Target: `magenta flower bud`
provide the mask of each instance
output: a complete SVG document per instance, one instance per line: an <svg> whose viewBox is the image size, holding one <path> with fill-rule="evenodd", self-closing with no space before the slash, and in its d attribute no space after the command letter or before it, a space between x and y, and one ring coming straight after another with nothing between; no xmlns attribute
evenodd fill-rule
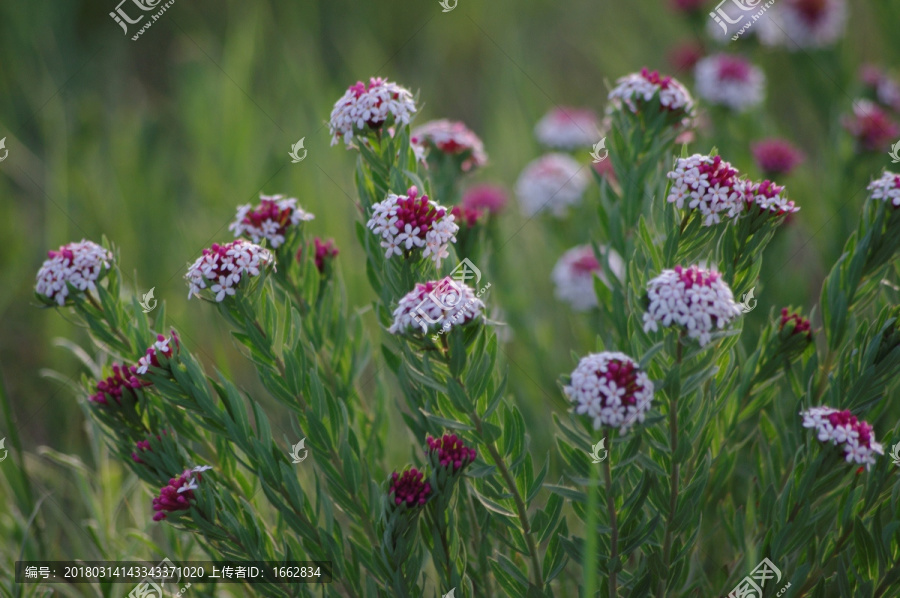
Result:
<svg viewBox="0 0 900 598"><path fill-rule="evenodd" d="M149 440L141 440L136 443L136 451L131 454L132 459L137 463L144 463L142 459L140 458L139 453L146 451L152 451ZM167 433L164 429L162 435L167 435ZM157 435L157 440L161 440L161 436Z"/></svg>
<svg viewBox="0 0 900 598"><path fill-rule="evenodd" d="M484 213L482 210L464 205L458 205L452 207L450 212L453 216L455 220L459 225L463 225L467 228L472 228L476 226L479 220Z"/></svg>
<svg viewBox="0 0 900 598"><path fill-rule="evenodd" d="M126 366L114 363L112 366L112 375L98 382L96 386L96 392L89 397L89 401L102 405L108 405L108 397L115 399L117 404L121 404L123 392L129 389L133 390L149 384L149 382L142 382L137 377L137 366Z"/></svg>
<svg viewBox="0 0 900 598"><path fill-rule="evenodd" d="M856 101L853 108L853 115L843 118L843 126L856 140L859 150L865 152L878 152L886 150L891 147L892 142L900 135L900 128L884 109L871 101L862 99Z"/></svg>
<svg viewBox="0 0 900 598"><path fill-rule="evenodd" d="M152 503L153 509L157 513L152 517L155 522L166 518L168 513L183 510L190 510L190 501L194 499L194 490L198 489L197 483L202 480L201 472L212 468L208 466L199 466L192 469L186 469L179 477L170 479L168 485L160 489L159 496L153 499Z"/></svg>
<svg viewBox="0 0 900 598"><path fill-rule="evenodd" d="M441 437L436 438L429 436L426 439L430 452L436 457L439 464L443 467L452 468L452 472L454 473L473 462L477 458L476 450L466 447L462 440L455 435L450 434L446 434Z"/></svg>
<svg viewBox="0 0 900 598"><path fill-rule="evenodd" d="M805 159L804 154L786 141L772 138L755 143L750 147L757 167L768 177L788 174Z"/></svg>
<svg viewBox="0 0 900 598"><path fill-rule="evenodd" d="M394 471L391 477L391 482L389 490L389 495L394 495L393 500L394 504L398 506L404 504L408 507L422 506L426 503L432 492L431 484L424 480L424 473L413 468L403 471L401 475Z"/></svg>
<svg viewBox="0 0 900 598"><path fill-rule="evenodd" d="M668 57L668 62L676 72L686 71L692 72L698 62L706 54L703 46L695 42L685 42L675 46L669 50Z"/></svg>
<svg viewBox="0 0 900 598"><path fill-rule="evenodd" d="M48 251L48 259L44 261L38 272L35 291L40 298L46 302L63 306L68 298L69 290L66 283L70 283L77 289L82 292L96 289L96 283L111 267L113 254L94 242L84 240L61 246L57 251Z"/></svg>
<svg viewBox="0 0 900 598"><path fill-rule="evenodd" d="M314 247L314 262L317 269L320 273L325 274L326 265L340 253L334 244L334 240L330 239L323 242L319 237L315 237L313 245ZM296 258L299 262L301 258L303 250L302 247L297 250Z"/></svg>
<svg viewBox="0 0 900 598"><path fill-rule="evenodd" d="M847 462L855 462L866 466L867 471L875 461L875 454L884 454L882 445L876 442L872 426L865 422L859 420L848 410L840 411L827 406L811 408L799 414L803 417L803 427L815 429L819 441L825 443L830 442L836 446L841 445Z"/></svg>
<svg viewBox="0 0 900 598"><path fill-rule="evenodd" d="M301 222L313 220L315 216L298 207L296 198L286 198L282 195L267 196L260 195L260 205L254 206L247 204L239 207L235 220L228 228L238 237L249 237L253 242L258 244L264 239L268 240L271 247L276 248L283 244L290 228L297 227Z"/></svg>
<svg viewBox="0 0 900 598"><path fill-rule="evenodd" d="M409 142L426 150L435 151L448 156L456 156L461 159L460 168L462 172L468 172L483 166L487 163L487 157L481 139L462 123L442 119L429 122L413 130Z"/></svg>

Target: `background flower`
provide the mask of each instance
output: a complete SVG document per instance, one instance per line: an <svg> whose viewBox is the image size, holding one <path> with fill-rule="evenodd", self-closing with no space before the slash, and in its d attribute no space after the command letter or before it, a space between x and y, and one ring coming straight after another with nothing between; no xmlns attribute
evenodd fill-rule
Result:
<svg viewBox="0 0 900 598"><path fill-rule="evenodd" d="M475 133L468 129L464 123L442 119L429 122L413 130L410 137L411 143L451 156L460 156L460 168L464 173L483 166L487 163L487 156L482 142Z"/></svg>
<svg viewBox="0 0 900 598"><path fill-rule="evenodd" d="M765 87L765 76L762 70L740 56L725 54L716 54L699 60L695 67L696 89L698 96L714 104L719 104L737 111L744 111L763 103Z"/></svg>
<svg viewBox="0 0 900 598"><path fill-rule="evenodd" d="M529 217L547 211L558 218L564 216L570 207L579 204L590 180L583 166L568 155L559 153L549 153L529 163L518 178L515 191L524 214Z"/></svg>
<svg viewBox="0 0 900 598"><path fill-rule="evenodd" d="M869 197L873 200L878 200L890 203L895 208L900 208L900 175L885 171L879 179L874 180L868 185L867 190L871 192Z"/></svg>
<svg viewBox="0 0 900 598"><path fill-rule="evenodd" d="M847 7L846 0L779 0L766 12L766 18L759 19L754 29L764 45L775 46L783 46L792 52L808 48L820 48L834 44L844 33L847 16Z"/></svg>
<svg viewBox="0 0 900 598"><path fill-rule="evenodd" d="M900 128L887 111L871 101L861 99L855 101L851 115L844 118L843 125L855 138L860 149L864 151L879 152L888 149L894 140L900 133Z"/></svg>
<svg viewBox="0 0 900 598"><path fill-rule="evenodd" d="M761 140L751 145L753 156L757 166L768 178L780 175L788 175L799 164L805 159L803 153L787 141L775 138Z"/></svg>
<svg viewBox="0 0 900 598"><path fill-rule="evenodd" d="M555 293L557 298L567 303L574 309L578 311L585 311L597 306L597 299L594 287L594 276L600 278L605 284L609 284L591 245L581 245L568 250L563 254L554 267L551 276L555 286ZM609 263L613 273L619 279L624 278L624 263L618 253L604 247L600 250L608 255Z"/></svg>
<svg viewBox="0 0 900 598"><path fill-rule="evenodd" d="M555 107L542 117L535 127L535 136L540 143L551 148L570 150L592 146L600 139L599 128L599 122L596 114L591 110L583 108Z"/></svg>

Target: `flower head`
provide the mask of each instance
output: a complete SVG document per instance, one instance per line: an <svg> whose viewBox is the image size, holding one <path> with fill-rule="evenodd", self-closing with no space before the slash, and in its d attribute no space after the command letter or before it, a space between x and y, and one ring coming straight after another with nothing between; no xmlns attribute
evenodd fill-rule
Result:
<svg viewBox="0 0 900 598"><path fill-rule="evenodd" d="M840 411L834 408L822 406L823 407L813 407L799 414L803 417L803 427L816 429L818 441L825 443L830 442L836 446L842 444L846 462L854 462L865 465L868 470L875 462L875 454L884 454L882 445L875 441L873 427L866 422L858 420L849 410Z"/></svg>
<svg viewBox="0 0 900 598"><path fill-rule="evenodd" d="M564 387L564 393L575 405L575 413L585 415L593 420L593 429L600 429L603 425L619 428L620 434L624 434L637 422L643 422L652 402L654 387L647 374L640 369L639 364L623 353L613 352L603 352L588 355L582 358L570 378L570 383Z"/></svg>
<svg viewBox="0 0 900 598"><path fill-rule="evenodd" d="M867 190L870 191L870 199L883 201L891 204L895 209L900 208L900 175L889 172L884 172L880 178L873 181L868 185Z"/></svg>
<svg viewBox="0 0 900 598"><path fill-rule="evenodd" d="M184 470L181 475L176 478L170 478L168 485L160 489L159 496L152 500L153 510L157 512L153 517L154 521L159 521L167 517L167 513L190 509L190 501L194 499L193 490L198 489L197 481L202 480L201 472L212 468L208 466L203 466Z"/></svg>
<svg viewBox="0 0 900 598"><path fill-rule="evenodd" d="M900 133L900 128L885 110L876 104L868 100L857 100L854 104L852 116L844 117L843 125L856 139L858 146L862 151L879 152L889 148L892 142Z"/></svg>
<svg viewBox="0 0 900 598"><path fill-rule="evenodd" d="M112 368L112 375L98 382L96 386L96 392L89 397L89 401L102 405L109 405L108 397L115 399L116 403L121 404L123 392L140 388L149 383L140 381L137 376L137 367L121 365L113 363Z"/></svg>
<svg viewBox="0 0 900 598"><path fill-rule="evenodd" d="M461 161L459 167L464 173L483 166L487 163L487 157L482 142L478 136L466 127L464 123L442 119L428 122L412 131L410 139L411 143L446 155L459 157Z"/></svg>
<svg viewBox="0 0 900 598"><path fill-rule="evenodd" d="M440 466L450 468L455 472L465 467L476 459L477 455L476 450L466 447L462 440L455 435L446 434L438 438L428 436L426 440L429 448L429 452L433 454Z"/></svg>
<svg viewBox="0 0 900 598"><path fill-rule="evenodd" d="M581 108L557 107L548 112L537 124L535 128L535 136L540 143L548 147L567 150L589 147L598 141L599 122L597 116L592 110Z"/></svg>
<svg viewBox="0 0 900 598"><path fill-rule="evenodd" d="M765 89L765 76L762 70L740 56L725 54L716 54L699 60L695 68L696 90L698 95L712 104L719 104L736 111L744 111L762 103Z"/></svg>
<svg viewBox="0 0 900 598"><path fill-rule="evenodd" d="M594 289L595 276L608 285L609 283L591 245L580 245L565 252L553 268L551 275L555 288L555 297L567 303L576 311L586 311L598 306L598 302ZM610 267L614 275L621 280L624 276L624 263L620 256L614 250L601 248L602 252L608 256Z"/></svg>
<svg viewBox="0 0 900 598"><path fill-rule="evenodd" d="M404 504L408 507L422 506L426 503L432 492L431 484L424 480L424 473L414 468L403 471L401 475L394 471L391 477L391 482L388 495L394 495L393 500L394 504L398 506Z"/></svg>
<svg viewBox="0 0 900 598"><path fill-rule="evenodd" d="M647 309L643 317L645 331L656 331L659 325L666 327L676 325L685 330L689 338L697 339L701 346L707 345L711 340L711 335L715 330L724 328L742 314L740 306L734 300L732 292L718 272L702 269L695 265L685 269L677 265L674 270L665 270L658 276L650 281L647 288Z"/></svg>
<svg viewBox="0 0 900 598"><path fill-rule="evenodd" d="M170 360L174 354L173 349L173 345L176 350L180 348L180 343L176 333L172 330L170 339L161 334L157 335L157 341L147 349L145 355L139 359L135 372L139 377L147 374L150 367L162 367L158 357L161 355Z"/></svg>
<svg viewBox="0 0 900 598"><path fill-rule="evenodd" d="M84 240L61 246L57 251L48 251L48 259L44 261L37 274L36 293L46 301L60 306L64 305L69 294L67 283L71 283L75 288L81 291L95 290L97 281L110 269L113 258L112 253L96 243Z"/></svg>
<svg viewBox="0 0 900 598"><path fill-rule="evenodd" d="M455 326L461 326L477 319L483 319L484 303L478 298L469 286L450 277L437 281L430 281L426 283L418 283L412 291L400 299L398 306L393 313L393 322L388 331L393 334L402 334L417 331L427 332L437 330L449 331Z"/></svg>
<svg viewBox="0 0 900 598"><path fill-rule="evenodd" d="M790 335L802 335L810 339L812 338L812 331L810 321L798 312L791 312L786 308L782 308L781 313L781 317L779 325L779 332L784 331L787 326Z"/></svg>
<svg viewBox="0 0 900 598"><path fill-rule="evenodd" d="M565 215L569 207L579 204L589 183L589 178L583 170L583 166L566 154L549 153L529 163L518 178L515 190L524 214L529 217L546 211L557 217L561 217Z"/></svg>
<svg viewBox="0 0 900 598"><path fill-rule="evenodd" d="M650 72L647 68L643 68L640 73L633 73L619 79L613 90L609 93L608 98L614 108L621 108L622 103L633 113L639 113L646 107L651 108L650 113L657 112L652 109L658 106L646 106L657 94L659 99L658 109L670 112L678 118L691 115L693 111L693 101L687 89L679 82L672 77L662 76L656 71Z"/></svg>
<svg viewBox="0 0 900 598"><path fill-rule="evenodd" d="M796 206L793 201L788 200L784 194L785 187L777 185L769 180L766 180L760 183L751 183L746 186L746 192L744 198L749 208L755 204L761 212L769 212L777 215L797 213L801 209Z"/></svg>
<svg viewBox="0 0 900 598"><path fill-rule="evenodd" d="M374 233L381 236L381 246L386 250L386 258L416 249L423 248L422 257L430 257L439 266L442 259L448 255L447 249L450 242L456 242L455 235L459 229L454 217L446 208L430 200L427 195L418 196L418 188L414 186L409 188L406 195L389 194L385 200L373 206L373 215L366 224Z"/></svg>
<svg viewBox="0 0 900 598"><path fill-rule="evenodd" d="M752 145L751 150L757 166L767 177L789 174L794 168L804 160L804 154L787 141L773 138L763 140Z"/></svg>
<svg viewBox="0 0 900 598"><path fill-rule="evenodd" d="M189 285L189 297L200 296L200 290L208 288L215 294L215 301L220 302L230 295L235 295L237 286L243 279L258 276L261 271L274 264L274 257L270 251L250 242L241 239L222 245L214 244L211 248L203 250L203 255L189 267L185 277Z"/></svg>
<svg viewBox="0 0 900 598"><path fill-rule="evenodd" d="M465 207L482 210L486 210L492 214L496 214L502 211L508 201L507 192L501 187L493 185L484 184L473 186L464 193L460 204Z"/></svg>
<svg viewBox="0 0 900 598"><path fill-rule="evenodd" d="M846 0L779 0L766 12L766 17L759 20L757 33L763 45L787 47L791 52L809 48L820 48L832 45L843 35L847 17L847 9Z"/></svg>
<svg viewBox="0 0 900 598"><path fill-rule="evenodd" d="M667 199L668 203L673 203L680 209L689 209L698 210L704 217L704 227L720 223L723 216L728 219L735 219L743 209L743 198L748 183L739 177L739 172L729 162L722 160L720 156L709 156L696 154L686 158L677 158L673 169L666 176L673 181Z"/></svg>
<svg viewBox="0 0 900 598"><path fill-rule="evenodd" d="M337 144L341 138L347 147L352 144L355 136L379 129L386 123L408 125L416 109L412 94L405 88L381 78L371 78L368 86L361 81L350 87L342 97L336 102L332 111L329 126L332 136L331 146Z"/></svg>
<svg viewBox="0 0 900 598"><path fill-rule="evenodd" d="M285 242L285 237L290 227L297 226L300 222L312 220L314 216L297 206L297 200L293 198L286 198L282 195L269 196L261 195L259 206L244 205L238 208L236 219L229 227L236 237L248 237L255 243L260 243L263 239L267 239L272 248L277 248Z"/></svg>

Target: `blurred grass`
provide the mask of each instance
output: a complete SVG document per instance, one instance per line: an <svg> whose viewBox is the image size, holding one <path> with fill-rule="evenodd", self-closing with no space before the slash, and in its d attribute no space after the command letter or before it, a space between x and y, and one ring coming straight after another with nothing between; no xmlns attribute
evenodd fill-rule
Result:
<svg viewBox="0 0 900 598"><path fill-rule="evenodd" d="M84 343L85 335L58 313L37 309L31 297L34 275L48 250L75 239L108 237L121 248L122 272L132 277L130 292L143 293L154 286L174 326L205 364L231 373L242 388L260 390L250 366L240 356L213 311L188 300L181 274L206 245L231 238L227 228L237 205L254 201L260 193L287 193L316 215L314 234L335 238L351 302L362 307L370 302L363 255L354 238L354 153L330 146L326 123L333 102L356 80L382 75L421 92L419 122L442 117L463 120L483 138L492 164L475 178L512 186L521 168L540 153L532 134L534 124L553 104L604 108L608 82L644 65L670 72L665 56L672 44L697 37L698 31L660 0L637 2L469 1L446 15L435 2L352 3L348 0L288 4L202 1L177 3L134 43L107 17L115 2L0 4L0 137L6 136L9 158L0 165L0 366L12 404L12 421L3 421L0 436L13 437L12 424L29 454L29 470L58 497L65 509L45 513L53 557L78 556L78 545L55 541L66 535L64 514L76 521L94 516L72 487L50 472L50 457L39 445L92 462L98 455L77 404L61 384L37 374L45 366L78 378L78 365L50 343L58 335ZM821 280L854 225L868 175L889 164L885 155L858 161L850 173L837 172L853 150L838 121L856 94L856 69L861 62L900 64L900 44L893 29L900 20L897 6L874 0L853 2L847 38L833 51L791 54L737 43L728 50L747 51L768 76L767 111L738 119L713 117L710 131L691 148L704 152L714 145L739 168L755 176L748 142L770 135L784 136L803 148L808 161L785 182L802 211L772 244L748 330L763 324L770 310L789 303L809 308L816 302ZM511 390L530 421L535 454L545 455L552 445L544 401L564 409L556 379L574 365L570 355L593 349L595 321L556 302L548 277L557 258L568 247L594 238L596 189L591 189L580 217L559 225L525 221L514 205L502 216L497 278L489 298L527 324L504 350L510 365ZM286 152L302 136L309 154L301 164L291 164ZM0 499L0 514L10 517L12 506ZM137 508L150 508L146 495Z"/></svg>

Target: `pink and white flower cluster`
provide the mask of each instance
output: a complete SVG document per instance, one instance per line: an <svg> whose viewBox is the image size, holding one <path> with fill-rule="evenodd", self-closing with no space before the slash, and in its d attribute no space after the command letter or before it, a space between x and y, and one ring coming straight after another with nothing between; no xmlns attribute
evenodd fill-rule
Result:
<svg viewBox="0 0 900 598"><path fill-rule="evenodd" d="M713 104L719 104L736 111L745 111L762 103L764 98L765 86L765 76L762 70L740 56L724 54L716 54L699 60L695 68L696 91L699 96Z"/></svg>
<svg viewBox="0 0 900 598"><path fill-rule="evenodd" d="M599 122L597 116L592 110L581 108L557 107L548 112L537 124L535 128L535 136L540 143L548 147L566 150L571 150L591 146L599 140Z"/></svg>
<svg viewBox="0 0 900 598"><path fill-rule="evenodd" d="M463 172L469 172L474 169L484 166L487 162L487 156L482 142L478 136L466 127L464 123L443 119L428 122L412 131L410 139L411 143L428 149L433 149L447 155L459 156L463 157L460 167Z"/></svg>
<svg viewBox="0 0 900 598"><path fill-rule="evenodd" d="M594 287L595 276L608 285L609 283L591 245L580 245L565 252L558 261L552 270L551 277L555 286L555 297L567 303L576 311L586 311L598 306L598 302ZM614 275L621 280L624 276L624 262L617 252L611 249L601 248L601 252L608 256L609 265Z"/></svg>
<svg viewBox="0 0 900 598"><path fill-rule="evenodd" d="M274 264L274 257L270 251L258 245L240 239L223 245L215 244L210 248L203 250L203 255L189 267L185 277L189 285L189 297L200 296L201 290L208 288L215 296L215 302L222 302L226 297L235 295L235 289L244 278L257 276L267 267Z"/></svg>
<svg viewBox="0 0 900 598"><path fill-rule="evenodd" d="M867 190L871 191L870 198L873 200L880 200L891 204L895 209L900 207L900 175L889 172L884 172L880 178L873 181L868 185Z"/></svg>
<svg viewBox="0 0 900 598"><path fill-rule="evenodd" d="M150 367L160 367L159 355L163 355L167 360L173 356L173 349L170 344L170 340L177 350L180 346L178 337L173 330L169 339L161 334L157 335L157 341L147 349L145 355L140 358L134 372L139 375L144 375L148 373Z"/></svg>
<svg viewBox="0 0 900 598"><path fill-rule="evenodd" d="M651 72L645 67L638 73L633 73L619 79L615 87L610 91L608 98L614 107L620 108L623 103L632 113L637 113L658 93L660 108L679 115L691 115L694 103L686 87L674 78L667 76L662 76L656 71Z"/></svg>
<svg viewBox="0 0 900 598"><path fill-rule="evenodd" d="M61 246L58 251L48 250L48 259L44 261L37 274L36 293L60 306L64 305L69 294L69 290L66 283L70 283L77 289L81 291L95 290L97 281L105 271L110 270L113 257L112 253L95 243L84 239L79 242L74 242Z"/></svg>
<svg viewBox="0 0 900 598"><path fill-rule="evenodd" d="M456 243L456 234L459 230L454 217L446 208L430 200L427 195L418 196L418 188L414 186L409 188L406 195L389 194L385 200L373 205L373 213L366 226L381 237L381 247L386 249L386 258L419 248L424 248L422 257L430 257L439 266L442 259L449 255L447 249L450 242Z"/></svg>
<svg viewBox="0 0 900 598"><path fill-rule="evenodd" d="M900 133L900 126L894 120L889 112L877 104L869 100L859 99L854 102L852 115L845 116L843 120L843 126L856 140L858 146L861 150L869 152L879 152L888 149Z"/></svg>
<svg viewBox="0 0 900 598"><path fill-rule="evenodd" d="M687 269L677 266L673 269L667 269L648 283L647 290L648 306L643 316L644 332L657 331L659 326L667 327L675 325L682 327L689 337L697 340L702 347L711 342L711 334L717 329L722 329L735 320L742 312L740 305L735 302L731 290L717 271L703 269L695 265Z"/></svg>
<svg viewBox="0 0 900 598"><path fill-rule="evenodd" d="M640 369L638 363L623 353L615 352L605 352L586 355L580 360L578 365L571 375L570 383L564 387L564 393L570 401L576 404L575 413L582 415L586 415L592 419L594 429L599 429L603 426L618 427L621 434L625 434L636 422L643 422L653 398L654 386L645 372Z"/></svg>
<svg viewBox="0 0 900 598"><path fill-rule="evenodd" d="M875 440L872 426L866 422L858 420L849 410L840 411L829 406L813 407L799 414L803 416L803 428L815 428L819 442L830 442L835 446L842 445L846 461L865 465L868 470L875 462L875 454L884 455L883 446Z"/></svg>
<svg viewBox="0 0 900 598"><path fill-rule="evenodd" d="M875 66L871 65L866 65L861 68L860 77L864 84L869 87L876 100L882 105L893 110L895 112L900 112L900 83L886 72Z"/></svg>
<svg viewBox="0 0 900 598"><path fill-rule="evenodd" d="M160 521L166 518L168 513L190 509L190 501L194 499L193 491L199 488L197 482L202 480L201 473L212 468L208 466L198 466L191 469L186 469L179 477L170 479L168 485L160 489L159 495L153 499L152 504L155 513L153 517L153 521Z"/></svg>
<svg viewBox="0 0 900 598"><path fill-rule="evenodd" d="M799 164L805 159L804 154L789 142L778 138L770 138L751 144L751 150L757 166L766 176L787 175Z"/></svg>
<svg viewBox="0 0 900 598"><path fill-rule="evenodd" d="M783 46L793 51L811 48L820 48L832 45L843 35L847 18L847 0L778 0L767 12L765 17L759 20L757 32L762 44L770 46Z"/></svg>
<svg viewBox="0 0 900 598"><path fill-rule="evenodd" d="M416 284L415 288L400 299L398 306L393 313L393 322L388 331L393 334L402 334L417 331L425 332L436 330L448 331L455 326L460 326L477 319L483 319L484 304L469 286L446 276L443 280Z"/></svg>
<svg viewBox="0 0 900 598"><path fill-rule="evenodd" d="M785 197L785 187L776 185L770 181L754 183L741 178L738 170L719 156L709 156L696 154L686 158L677 158L673 169L666 176L673 181L667 199L668 203L673 203L680 209L698 210L703 217L703 226L712 226L721 222L723 218L733 220L755 205L762 211L767 211L777 215L795 213L801 209Z"/></svg>
<svg viewBox="0 0 900 598"><path fill-rule="evenodd" d="M547 211L556 217L563 217L571 206L579 204L589 183L589 178L582 165L568 155L559 153L549 153L529 163L518 178L515 190L524 214L528 217Z"/></svg>
<svg viewBox="0 0 900 598"><path fill-rule="evenodd" d="M260 195L260 205L254 206L247 204L239 207L235 220L229 227L236 237L248 237L255 243L259 243L264 239L268 240L272 248L277 248L284 243L289 227L296 226L302 222L314 219L314 215L307 212L298 206L296 198L286 198L282 195L267 196Z"/></svg>
<svg viewBox="0 0 900 598"><path fill-rule="evenodd" d="M350 87L335 104L331 114L329 125L332 136L331 145L336 145L341 138L347 146L352 145L354 137L369 130L378 129L387 122L408 125L416 110L414 99L410 91L394 83L381 78L371 78L368 86L361 81Z"/></svg>
<svg viewBox="0 0 900 598"><path fill-rule="evenodd" d="M673 181L667 199L668 203L673 203L680 209L697 209L704 217L704 226L710 226L720 223L723 217L733 219L739 215L743 208L743 198L746 191L747 182L740 178L738 170L719 156L710 156L695 154L687 158L677 158L674 169L666 175Z"/></svg>

